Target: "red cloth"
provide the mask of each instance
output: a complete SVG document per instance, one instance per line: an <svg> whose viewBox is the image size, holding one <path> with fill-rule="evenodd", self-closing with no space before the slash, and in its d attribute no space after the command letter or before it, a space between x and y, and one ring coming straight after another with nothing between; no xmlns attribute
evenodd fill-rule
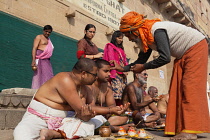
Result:
<svg viewBox="0 0 210 140"><path fill-rule="evenodd" d="M77 58L79 59L83 57L84 59L86 57L85 52L86 51L82 51L78 50L77 53Z"/></svg>
<svg viewBox="0 0 210 140"><path fill-rule="evenodd" d="M78 41L77 46L77 50L80 51L84 51L84 54L87 55L95 55L99 53L98 48L92 41L91 44L92 42L92 46L84 39L82 39Z"/></svg>
<svg viewBox="0 0 210 140"><path fill-rule="evenodd" d="M207 77L208 53L208 45L205 39L193 46L185 53L181 59L176 59L174 62L174 67L171 82L169 94L169 100L167 109L166 120L165 135L173 135L177 134L181 132L186 133L191 133L195 134L200 133L210 133L210 120L207 99L206 85Z"/></svg>

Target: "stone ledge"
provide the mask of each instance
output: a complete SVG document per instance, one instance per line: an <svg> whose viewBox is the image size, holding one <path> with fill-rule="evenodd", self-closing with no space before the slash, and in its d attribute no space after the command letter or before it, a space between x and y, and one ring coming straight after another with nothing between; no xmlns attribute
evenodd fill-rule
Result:
<svg viewBox="0 0 210 140"><path fill-rule="evenodd" d="M0 109L13 108L11 109L27 108L27 107L29 104L33 96L18 95L14 95L0 94Z"/></svg>
<svg viewBox="0 0 210 140"><path fill-rule="evenodd" d="M26 110L24 109L18 109L20 110L12 109L0 109L0 129L3 130L14 129L21 120Z"/></svg>
<svg viewBox="0 0 210 140"><path fill-rule="evenodd" d="M31 95L32 96L36 93L37 89L22 88L11 88L9 89L3 89L1 93L0 94L2 93L5 94L11 94L26 95Z"/></svg>
<svg viewBox="0 0 210 140"><path fill-rule="evenodd" d="M15 88L11 88L13 89L9 89L3 90L0 94L0 108L3 109L14 109L27 108L27 107L29 104L32 98L36 91L37 90L31 89Z"/></svg>

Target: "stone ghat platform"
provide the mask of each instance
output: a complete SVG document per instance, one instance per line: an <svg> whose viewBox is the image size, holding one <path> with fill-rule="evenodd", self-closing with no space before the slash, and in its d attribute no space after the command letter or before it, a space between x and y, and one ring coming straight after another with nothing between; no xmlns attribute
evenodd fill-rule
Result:
<svg viewBox="0 0 210 140"><path fill-rule="evenodd" d="M37 90L32 89L18 88L14 88L10 89L7 89L3 90L0 94L0 140L14 140L13 135L13 130L22 118L22 117L25 112L27 107L36 91ZM171 138L169 137L164 137L164 132L162 131L147 131L146 129L146 133L154 138L154 140L168 140ZM98 134L94 136L83 138L78 139L81 140L125 140L124 137L120 137L116 138L112 136L113 137L100 137ZM210 140L210 133L206 133L202 134L198 134L198 140ZM64 140L62 139L53 139L56 140ZM130 140L132 139L126 138L126 140ZM146 140L144 139L138 139L141 140Z"/></svg>

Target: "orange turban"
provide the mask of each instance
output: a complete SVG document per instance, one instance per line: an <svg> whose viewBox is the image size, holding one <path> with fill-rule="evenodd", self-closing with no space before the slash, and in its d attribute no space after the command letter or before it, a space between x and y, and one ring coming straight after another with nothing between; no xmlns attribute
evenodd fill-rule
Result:
<svg viewBox="0 0 210 140"><path fill-rule="evenodd" d="M130 32L132 31L134 35L139 36L141 39L143 44L144 52L147 52L148 48L149 49L148 45L151 45L154 41L154 37L152 35L151 30L152 26L155 22L162 21L159 19L154 19L152 20L144 19L144 16L140 14L139 14L136 12L132 11L127 13L121 18L120 25L120 31L123 32Z"/></svg>

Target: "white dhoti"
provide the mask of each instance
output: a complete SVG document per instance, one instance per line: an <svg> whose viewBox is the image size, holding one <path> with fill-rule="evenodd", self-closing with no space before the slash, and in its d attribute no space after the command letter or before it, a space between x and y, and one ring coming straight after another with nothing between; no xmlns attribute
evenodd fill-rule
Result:
<svg viewBox="0 0 210 140"><path fill-rule="evenodd" d="M27 111L26 112L21 121L16 127L13 134L14 136L14 140L32 140L37 139L39 138L41 129L48 128L48 126L46 120L42 118ZM42 103L35 100L32 100L29 106L31 108L35 110L39 113L47 117L52 117L50 116L64 118L67 116L67 111L65 111L54 109Z"/></svg>
<svg viewBox="0 0 210 140"><path fill-rule="evenodd" d="M85 122L77 118L74 118L75 114L75 112L73 111L68 111L68 117L64 118L62 121L62 126L58 128L60 130L65 132L67 138L70 139L74 137L75 136L83 137L92 136L94 135L94 129L96 129L106 122L108 121L101 115L98 115L93 118L87 122Z"/></svg>
<svg viewBox="0 0 210 140"><path fill-rule="evenodd" d="M91 121L85 122L77 118L69 117L62 119L62 124L64 124L60 127L58 129L65 132L67 138L70 139L74 137L75 136L83 137L92 136L94 135L95 124Z"/></svg>
<svg viewBox="0 0 210 140"><path fill-rule="evenodd" d="M90 122L91 120L92 124L93 122L95 126L95 129L99 128L100 126L107 122L107 119L101 115L96 115L95 117L91 118ZM68 111L68 115L66 116L71 117L75 116L75 112L73 111Z"/></svg>
<svg viewBox="0 0 210 140"><path fill-rule="evenodd" d="M94 131L95 127L99 127L99 125L104 121L102 121L103 119L102 118L98 119L97 120L101 122L100 124L95 124L95 122L91 120L87 122L85 122L73 116L71 117L67 117L68 112L60 110L54 109L42 103L35 100L32 100L28 108L21 121L16 127L14 131L14 140L31 140L38 139L40 136L40 131L45 128L46 129L50 128L51 129L56 130L60 130L64 132L65 132L65 136L68 138L72 138L74 136L85 137L94 135ZM46 123L48 122L52 122L50 124ZM56 125L56 129L54 129L55 127Z"/></svg>

